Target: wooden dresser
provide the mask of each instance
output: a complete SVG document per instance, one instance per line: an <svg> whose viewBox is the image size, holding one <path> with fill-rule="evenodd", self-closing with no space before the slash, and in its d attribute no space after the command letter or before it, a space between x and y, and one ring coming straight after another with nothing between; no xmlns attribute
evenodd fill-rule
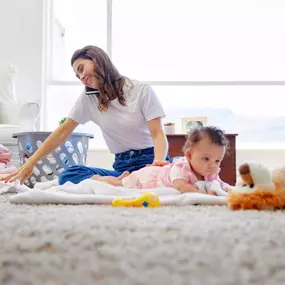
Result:
<svg viewBox="0 0 285 285"><path fill-rule="evenodd" d="M236 138L237 134L226 134L227 139L228 137L229 143L229 149L224 158L221 164L221 167L220 178L231 185L235 185L236 181ZM176 156L182 156L184 155L182 149L185 142L185 134L166 134L169 144L169 156L172 158Z"/></svg>

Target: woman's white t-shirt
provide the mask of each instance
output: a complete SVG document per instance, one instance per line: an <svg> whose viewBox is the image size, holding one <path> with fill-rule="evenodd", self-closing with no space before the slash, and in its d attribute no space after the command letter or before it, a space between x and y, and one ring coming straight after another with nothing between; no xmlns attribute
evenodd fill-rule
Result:
<svg viewBox="0 0 285 285"><path fill-rule="evenodd" d="M153 141L146 122L156 118L163 118L165 115L163 108L151 86L132 80L133 81L127 80L123 88L126 106L121 105L117 99L111 101L107 111L100 112L98 108L98 99L96 95L86 95L85 89L77 100L72 110L69 115L70 118L80 124L84 124L89 121L92 121L101 128L103 136L110 151L112 154L120 153L132 149L142 149L154 146L153 145Z"/></svg>

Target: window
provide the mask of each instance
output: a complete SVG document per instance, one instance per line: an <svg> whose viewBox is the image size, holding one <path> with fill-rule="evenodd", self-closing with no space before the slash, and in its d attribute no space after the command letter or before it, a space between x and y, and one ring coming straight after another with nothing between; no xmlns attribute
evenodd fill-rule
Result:
<svg viewBox="0 0 285 285"><path fill-rule="evenodd" d="M70 60L72 55L75 50L90 44L99 46L106 51L107 43L107 16L106 1L102 0L57 0L52 2L53 17L52 22L52 41L53 45L52 56L52 65L51 80L75 80L75 76L70 65Z"/></svg>
<svg viewBox="0 0 285 285"><path fill-rule="evenodd" d="M164 108L167 114L167 120L175 121L177 131L181 130L181 124L180 117L186 117L190 116L197 117L206 116L208 119L208 124L220 126L228 133L238 133L237 142L237 147L242 148L284 148L285 134L285 124L284 107L280 103L285 93L285 86L233 86L153 86L160 99L164 104ZM193 101L193 97L198 99Z"/></svg>
<svg viewBox="0 0 285 285"><path fill-rule="evenodd" d="M146 81L225 81L285 80L285 58L284 54L285 46L284 28L285 24L284 13L285 5L282 1L270 0L257 1L253 0L201 0L197 1L193 0L113 0L113 59L117 66L126 73Z"/></svg>
<svg viewBox="0 0 285 285"><path fill-rule="evenodd" d="M284 124L285 120L281 99L285 92L285 20L284 16L285 4L282 0L215 0L174 0L81 0L57 0L52 2L51 17L51 32L50 65L47 95L47 129L54 129L62 117L67 116L83 86L77 81L70 65L71 54L77 49L90 44L99 46L108 52L114 63L121 73L129 77L150 83L158 94L167 114L166 120L175 120L179 131L181 116L207 116L209 124L217 124L229 133L238 133L237 147L261 146L266 147L279 147L285 140ZM92 122L80 128L95 134L96 139L91 141L91 147L96 148L106 147L100 131ZM59 107L53 106L56 101Z"/></svg>

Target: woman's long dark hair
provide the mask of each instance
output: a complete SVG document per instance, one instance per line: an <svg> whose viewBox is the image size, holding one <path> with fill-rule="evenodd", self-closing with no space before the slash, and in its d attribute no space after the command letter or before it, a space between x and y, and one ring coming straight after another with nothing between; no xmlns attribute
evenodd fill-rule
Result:
<svg viewBox="0 0 285 285"><path fill-rule="evenodd" d="M98 101L99 99L98 109L101 111L106 111L110 102L115 99L118 98L119 103L125 107L125 100L124 95L123 88L125 81L125 77L121 76L116 68L111 61L107 53L98 47L90 45L76 51L75 51L71 59L71 65L73 66L74 62L79 58L88 59L93 61L95 66L95 76L99 82L99 92Z"/></svg>

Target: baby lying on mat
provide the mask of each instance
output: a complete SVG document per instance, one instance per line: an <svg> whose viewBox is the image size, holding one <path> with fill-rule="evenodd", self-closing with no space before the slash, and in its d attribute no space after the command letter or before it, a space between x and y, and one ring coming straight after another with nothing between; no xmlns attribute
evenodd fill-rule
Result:
<svg viewBox="0 0 285 285"><path fill-rule="evenodd" d="M198 192L213 195L226 196L229 185L219 178L220 166L222 160L223 160L228 143L223 131L216 127L208 126L193 129L189 133L183 149L185 156L180 158L174 159L173 163L163 166L148 166L132 173L124 172L120 177L104 176L95 175L91 179L109 183L115 186L122 186L126 188L139 189L147 189L163 187L171 187L175 188L181 192Z"/></svg>

